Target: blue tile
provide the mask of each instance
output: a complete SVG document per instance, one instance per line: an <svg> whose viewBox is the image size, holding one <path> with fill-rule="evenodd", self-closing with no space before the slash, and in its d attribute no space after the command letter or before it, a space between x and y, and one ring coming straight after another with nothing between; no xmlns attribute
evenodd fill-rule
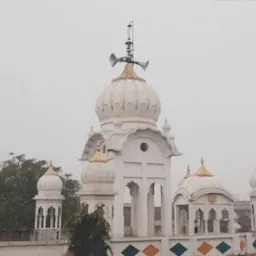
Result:
<svg viewBox="0 0 256 256"><path fill-rule="evenodd" d="M220 243L216 248L220 253L224 254L231 248L227 243L223 241L223 242Z"/></svg>
<svg viewBox="0 0 256 256"><path fill-rule="evenodd" d="M171 253L172 252L177 256L182 256L187 250L187 248L182 245L183 244L177 243L176 245L171 248L170 249Z"/></svg>
<svg viewBox="0 0 256 256"><path fill-rule="evenodd" d="M256 250L256 240L254 240L253 245L253 246Z"/></svg>
<svg viewBox="0 0 256 256"><path fill-rule="evenodd" d="M130 245L126 247L122 252L123 255L126 256L135 256L139 251L138 249L131 245Z"/></svg>

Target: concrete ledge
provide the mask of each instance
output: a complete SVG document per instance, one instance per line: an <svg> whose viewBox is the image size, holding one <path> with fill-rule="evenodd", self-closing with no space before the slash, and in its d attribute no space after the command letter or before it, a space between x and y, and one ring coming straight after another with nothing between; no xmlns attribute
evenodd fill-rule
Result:
<svg viewBox="0 0 256 256"><path fill-rule="evenodd" d="M67 245L68 241L66 240L59 240L53 241L49 240L51 241L8 241L0 242L0 247L7 247L24 246L42 246L53 245L51 246L58 245Z"/></svg>

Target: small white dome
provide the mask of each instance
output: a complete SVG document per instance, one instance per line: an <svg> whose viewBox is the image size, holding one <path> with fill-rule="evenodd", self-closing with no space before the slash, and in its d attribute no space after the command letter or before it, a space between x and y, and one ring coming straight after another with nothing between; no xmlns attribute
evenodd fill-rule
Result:
<svg viewBox="0 0 256 256"><path fill-rule="evenodd" d="M101 123L102 124L116 122L117 117L119 121L126 122L136 122L147 123L155 125L159 117L161 109L161 104L158 96L154 89L149 85L147 84L145 80L137 76L134 71L132 64L126 64L125 68L122 74L117 78L113 80L111 84L107 87L99 97L96 104L96 112Z"/></svg>
<svg viewBox="0 0 256 256"><path fill-rule="evenodd" d="M250 184L251 188L256 189L256 168L252 173L250 179Z"/></svg>
<svg viewBox="0 0 256 256"><path fill-rule="evenodd" d="M63 186L62 180L61 179L57 174L53 166L52 167L51 163L47 171L44 175L40 177L37 183L37 187L38 191L44 190L51 191L61 191Z"/></svg>
<svg viewBox="0 0 256 256"><path fill-rule="evenodd" d="M223 186L220 183L214 176L210 177L209 177L192 176L183 181L182 188L191 196L197 192L204 189L215 188L223 190Z"/></svg>
<svg viewBox="0 0 256 256"><path fill-rule="evenodd" d="M100 153L101 152L97 151L93 158L89 160L88 164L82 173L82 182L83 184L102 183L114 183L114 173L111 169L110 163L106 161Z"/></svg>
<svg viewBox="0 0 256 256"><path fill-rule="evenodd" d="M184 178L182 182L181 182L178 190L175 195L179 194L180 191L184 191L188 198L192 198L196 193L204 190L207 191L217 191L230 195L223 187L222 185L216 177L205 167L203 159L201 161L201 165L197 172L195 174L191 174L189 169L188 168L187 174Z"/></svg>

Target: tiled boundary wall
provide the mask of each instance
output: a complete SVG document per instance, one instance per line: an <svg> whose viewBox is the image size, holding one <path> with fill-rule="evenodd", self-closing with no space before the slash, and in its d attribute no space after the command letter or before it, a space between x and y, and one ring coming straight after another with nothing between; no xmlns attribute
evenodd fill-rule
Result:
<svg viewBox="0 0 256 256"><path fill-rule="evenodd" d="M185 237L159 238L150 238L146 239L140 238L133 238L113 239L111 242L111 246L115 256L170 256L200 256L205 255L209 256L236 255L256 255L256 235L249 233L244 234L224 235L201 237L195 237L191 238ZM62 256L67 250L67 241L49 242L30 242L0 242L0 256Z"/></svg>
<svg viewBox="0 0 256 256"><path fill-rule="evenodd" d="M191 238L185 237L159 238L148 238L147 240L140 238L120 239L112 240L112 248L115 256L121 256L119 255L130 256L161 256L159 255L168 256L201 256L205 255L209 256L236 255L245 255L256 254L256 235L249 233L244 234L224 235L213 236L195 237Z"/></svg>

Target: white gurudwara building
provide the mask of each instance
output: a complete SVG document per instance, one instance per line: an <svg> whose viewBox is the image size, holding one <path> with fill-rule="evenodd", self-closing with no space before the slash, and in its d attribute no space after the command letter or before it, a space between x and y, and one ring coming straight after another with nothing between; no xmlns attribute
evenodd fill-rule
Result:
<svg viewBox="0 0 256 256"><path fill-rule="evenodd" d="M235 201L233 195L224 188L212 172L208 170L203 160L197 171L193 172L188 168L187 173L178 186L177 191L173 191L171 183L172 178L171 161L180 154L167 121L159 129L158 120L161 110L161 102L154 88L148 84L144 78L137 76L134 68L136 64L145 69L148 63L136 62L133 58L133 44L132 37L128 36L126 57L120 58L111 55L111 62L113 66L118 62L124 63L124 69L122 73L111 81L99 96L96 105L96 113L100 123L100 129L96 131L92 129L85 144L81 160L87 163L81 175L82 186L78 194L81 203L87 205L89 213L94 211L98 204L103 204L105 209L105 217L111 226L111 246L115 256L157 256L162 255L166 256L233 255L256 255L255 213L256 201L256 170L252 173L250 184L252 188L250 206L252 231L246 233L236 232L239 227L234 207ZM36 202L35 217L35 236L30 241L14 242L0 242L0 256L10 256L17 255L35 256L39 255L58 256L63 255L67 249L67 241L61 231L62 203L63 198L61 194L62 182L51 164L49 169L38 181L38 193L34 198ZM160 207L155 211L155 197L156 187L160 188ZM131 199L128 205L125 201L125 193L128 187ZM125 207L129 210L124 211Z"/></svg>

